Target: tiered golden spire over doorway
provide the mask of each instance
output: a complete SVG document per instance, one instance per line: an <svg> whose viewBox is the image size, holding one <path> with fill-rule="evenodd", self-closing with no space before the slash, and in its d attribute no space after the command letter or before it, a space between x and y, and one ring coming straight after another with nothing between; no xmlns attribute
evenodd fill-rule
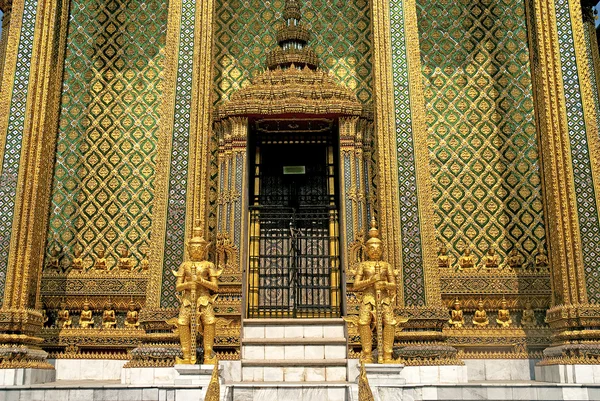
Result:
<svg viewBox="0 0 600 401"><path fill-rule="evenodd" d="M287 0L285 6L282 17L283 21L283 25L278 31L276 37L279 46L268 53L266 59L267 68L272 71L278 67L285 69L293 65L300 68L307 67L315 71L319 66L319 61L318 57L312 48L308 44L312 33L302 25L301 19L302 18L300 0Z"/></svg>

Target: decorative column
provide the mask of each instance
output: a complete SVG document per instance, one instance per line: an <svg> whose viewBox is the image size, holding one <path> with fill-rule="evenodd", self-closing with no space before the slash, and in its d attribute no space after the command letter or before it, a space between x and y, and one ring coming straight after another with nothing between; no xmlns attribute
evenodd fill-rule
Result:
<svg viewBox="0 0 600 401"><path fill-rule="evenodd" d="M372 2L374 57L375 127L376 144L378 220L387 254L385 258L399 270L397 297L397 314L410 318L406 326L416 330L397 333L397 342L404 346L400 354L410 365L460 363L456 358L456 349L443 345L442 325L447 319L448 311L442 307L435 251L433 211L428 155L427 132L425 125L425 103L423 93L416 7L415 0L389 0L381 2Z"/></svg>
<svg viewBox="0 0 600 401"><path fill-rule="evenodd" d="M370 181L371 149L370 144L373 132L373 123L363 118L355 117L342 117L339 121L340 145L340 177L342 181L341 206L345 224L345 237L346 257L351 271L355 265L361 258L360 253L365 242L371 216L374 209L374 199Z"/></svg>
<svg viewBox="0 0 600 401"><path fill-rule="evenodd" d="M150 278L147 291L146 307L140 312L140 322L146 331L145 344L135 350L133 360L128 363L127 367L144 367L171 366L178 351L178 340L165 321L177 314L178 303L173 273L187 256L185 246L192 224L197 221L207 237L209 144L212 133L211 101L214 1L174 0L169 2L164 73L164 94L161 114L155 184L156 189L152 237L150 245Z"/></svg>
<svg viewBox="0 0 600 401"><path fill-rule="evenodd" d="M218 138L218 175L217 204L216 263L224 269L221 278L223 292L228 294L228 299L237 301L241 307L242 274L242 261L246 257L241 253L247 240L245 225L247 209L247 195L245 195L247 178L247 149L248 117L231 117L215 123L215 133Z"/></svg>
<svg viewBox="0 0 600 401"><path fill-rule="evenodd" d="M0 175L0 263L0 289L3 293L0 315L0 369L34 369L29 374L6 374L4 384L20 384L50 381L54 374L53 367L45 359L47 354L38 347L42 340L37 335L43 324L39 301L39 291L47 225L53 157L56 139L58 109L68 15L69 1L44 2L33 0L14 0L10 12L10 25L6 38L6 57L3 70L0 109L8 111L0 117L0 157L4 158Z"/></svg>
<svg viewBox="0 0 600 401"><path fill-rule="evenodd" d="M596 356L600 349L600 335L595 328L600 326L600 280L596 277L600 259L597 247L600 242L600 220L598 214L599 195L600 147L594 102L586 51L580 0L533 0L534 24L534 49L538 50L534 62L536 73L537 110L540 122L540 139L548 223L551 274L553 291L552 306L547 312L546 320L553 331L552 346L544 350L544 359L537 373L538 379L552 381L560 376L550 374L555 370L560 370L562 381L582 381L583 374L574 373L578 365L562 369L559 365L571 365L597 363Z"/></svg>

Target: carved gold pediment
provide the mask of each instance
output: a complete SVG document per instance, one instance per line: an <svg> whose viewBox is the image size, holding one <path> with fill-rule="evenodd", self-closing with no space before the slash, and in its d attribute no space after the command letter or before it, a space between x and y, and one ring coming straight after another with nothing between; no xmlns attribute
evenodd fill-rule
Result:
<svg viewBox="0 0 600 401"><path fill-rule="evenodd" d="M235 116L270 115L301 114L312 115L363 116L369 112L357 99L354 93L338 83L332 75L325 71L319 70L313 70L307 67L300 69L293 66L291 68L283 69L267 70L252 81L251 85L241 89L233 94L230 100L218 106L215 115L217 120Z"/></svg>

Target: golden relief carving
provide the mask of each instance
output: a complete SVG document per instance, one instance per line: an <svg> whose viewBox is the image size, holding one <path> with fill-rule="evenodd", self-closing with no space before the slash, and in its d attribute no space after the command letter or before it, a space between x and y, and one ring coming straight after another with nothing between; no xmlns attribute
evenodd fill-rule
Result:
<svg viewBox="0 0 600 401"><path fill-rule="evenodd" d="M498 311L498 315L496 319L496 323L501 327L510 327L512 323L512 318L511 320L510 312L507 308L507 302L505 298L502 299L501 307Z"/></svg>
<svg viewBox="0 0 600 401"><path fill-rule="evenodd" d="M129 309L127 312L126 318L124 324L126 328L138 328L140 324L139 321L139 312L137 311L135 303L131 300L129 305Z"/></svg>
<svg viewBox="0 0 600 401"><path fill-rule="evenodd" d="M457 297L453 305L453 309L449 312L451 312L451 316L448 322L450 326L458 328L462 328L464 324L464 320L463 311L462 311L460 302Z"/></svg>
<svg viewBox="0 0 600 401"><path fill-rule="evenodd" d="M72 319L71 321L69 310L66 309L66 305L63 301L63 303L61 303L61 309L58 313L57 321L56 323L57 327L62 328L70 328L72 324Z"/></svg>
<svg viewBox="0 0 600 401"><path fill-rule="evenodd" d="M80 314L79 321L79 327L83 329L93 328L95 322L94 322L92 310L91 311L89 302L85 302L83 306L83 309Z"/></svg>
<svg viewBox="0 0 600 401"><path fill-rule="evenodd" d="M526 306L522 313L521 324L522 327L527 328L535 327L537 324L534 309L533 311L531 300L528 299L526 302Z"/></svg>
<svg viewBox="0 0 600 401"><path fill-rule="evenodd" d="M116 328L116 322L117 324L115 311L113 308L113 304L109 301L107 305L106 304L106 308L103 312L102 319L102 327L106 329Z"/></svg>
<svg viewBox="0 0 600 401"><path fill-rule="evenodd" d="M466 269L471 269L475 268L475 261L474 257L471 253L471 248L469 247L465 247L463 255L460 256L458 260L457 271L462 271Z"/></svg>
<svg viewBox="0 0 600 401"><path fill-rule="evenodd" d="M485 327L489 325L489 320L487 316L487 313L484 308L484 304L482 300L481 299L478 303L478 307L474 314L473 319L473 325L477 326L478 327Z"/></svg>

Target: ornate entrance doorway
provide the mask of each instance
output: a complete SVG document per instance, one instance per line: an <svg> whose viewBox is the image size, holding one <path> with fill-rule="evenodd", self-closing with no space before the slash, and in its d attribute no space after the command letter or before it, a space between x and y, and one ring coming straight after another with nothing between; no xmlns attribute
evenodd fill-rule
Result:
<svg viewBox="0 0 600 401"><path fill-rule="evenodd" d="M256 123L257 131L251 143L250 211L248 301L248 317L340 317L340 262L338 218L339 214L337 146L337 134L333 128L332 121L321 121L311 125L322 128L315 132L269 132L268 124ZM300 124L306 128L312 123L305 121ZM293 122L292 127L301 126Z"/></svg>

